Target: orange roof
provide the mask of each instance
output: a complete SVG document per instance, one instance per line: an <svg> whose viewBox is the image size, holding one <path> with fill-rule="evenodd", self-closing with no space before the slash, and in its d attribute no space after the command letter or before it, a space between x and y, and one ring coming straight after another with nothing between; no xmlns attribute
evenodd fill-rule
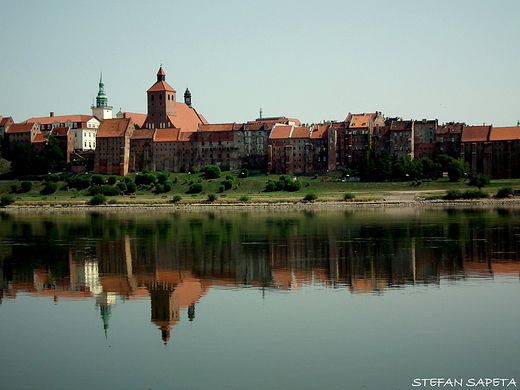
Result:
<svg viewBox="0 0 520 390"><path fill-rule="evenodd" d="M515 126L513 127L496 127L492 128L489 138L490 141L517 140L520 139L520 126Z"/></svg>
<svg viewBox="0 0 520 390"><path fill-rule="evenodd" d="M255 123L272 125L279 124L289 124L293 123L298 126L301 126L301 122L297 119L293 118L279 117L271 117L267 118L258 118L257 120L253 121L249 121L248 124L257 124Z"/></svg>
<svg viewBox="0 0 520 390"><path fill-rule="evenodd" d="M310 136L310 127L294 127L293 132L292 130L291 138L309 138Z"/></svg>
<svg viewBox="0 0 520 390"><path fill-rule="evenodd" d="M131 138L134 139L153 139L154 137L155 130L153 129L140 129L134 131Z"/></svg>
<svg viewBox="0 0 520 390"><path fill-rule="evenodd" d="M115 119L107 119L102 122L98 130L97 135L98 138L113 137L122 137L125 133L129 126L134 124L130 118L126 119L121 119L117 118Z"/></svg>
<svg viewBox="0 0 520 390"><path fill-rule="evenodd" d="M70 128L68 127L58 127L53 129L52 128L51 135L56 136L66 136L68 133Z"/></svg>
<svg viewBox="0 0 520 390"><path fill-rule="evenodd" d="M14 122L12 118L13 117L0 117L0 127L5 127L10 124L13 124Z"/></svg>
<svg viewBox="0 0 520 390"><path fill-rule="evenodd" d="M25 123L13 124L11 125L7 131L8 134L21 133L29 133L33 129L34 123L30 123L24 122Z"/></svg>
<svg viewBox="0 0 520 390"><path fill-rule="evenodd" d="M158 92L162 91L177 92L165 81L157 81L152 87L151 86L147 92Z"/></svg>
<svg viewBox="0 0 520 390"><path fill-rule="evenodd" d="M163 129L156 129L155 134L155 142L173 142L178 140L180 135L180 130L176 128L165 128Z"/></svg>
<svg viewBox="0 0 520 390"><path fill-rule="evenodd" d="M44 143L48 140L45 138L46 134L40 133L41 134L36 134L35 139L34 138L33 143Z"/></svg>
<svg viewBox="0 0 520 390"><path fill-rule="evenodd" d="M491 132L491 126L467 126L463 128L462 138L462 142L483 142L488 141L490 130Z"/></svg>
<svg viewBox="0 0 520 390"><path fill-rule="evenodd" d="M123 116L123 118L131 118L134 124L135 124L141 128L142 128L144 123L145 123L147 116L147 114L134 113L126 112L122 112Z"/></svg>
<svg viewBox="0 0 520 390"><path fill-rule="evenodd" d="M52 116L47 117L31 118L25 122L38 123L44 125L51 124L55 122L61 123L65 123L66 121L77 122L86 122L96 117L89 115L83 115L79 114L79 115Z"/></svg>
<svg viewBox="0 0 520 390"><path fill-rule="evenodd" d="M318 126L314 126L310 135L310 138L313 139L317 139L326 138L327 136L327 132L328 126L326 125L320 125Z"/></svg>
<svg viewBox="0 0 520 390"><path fill-rule="evenodd" d="M240 130L243 128L243 124L229 123L227 124L201 124L198 130L200 132L210 132L229 131L233 131Z"/></svg>
<svg viewBox="0 0 520 390"><path fill-rule="evenodd" d="M178 140L181 141L189 141L191 142L196 141L197 133L196 131L190 132L188 132L180 131Z"/></svg>
<svg viewBox="0 0 520 390"><path fill-rule="evenodd" d="M369 114L365 114L367 115L353 115L350 122L350 128L359 128L368 127L370 121L371 115Z"/></svg>
<svg viewBox="0 0 520 390"><path fill-rule="evenodd" d="M293 126L287 125L275 125L273 128L269 137L271 139L289 139L293 128Z"/></svg>
<svg viewBox="0 0 520 390"><path fill-rule="evenodd" d="M196 110L191 108L184 103L176 102L176 116L168 116L168 117L175 128L180 128L183 132L187 131L188 132L197 131L200 124L208 124L205 118L197 113Z"/></svg>

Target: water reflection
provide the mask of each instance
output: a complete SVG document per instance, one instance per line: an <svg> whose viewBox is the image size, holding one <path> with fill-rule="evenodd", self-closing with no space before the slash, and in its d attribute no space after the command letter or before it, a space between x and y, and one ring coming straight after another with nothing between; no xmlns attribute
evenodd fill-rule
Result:
<svg viewBox="0 0 520 390"><path fill-rule="evenodd" d="M399 209L393 210L356 212L276 213L136 213L131 215L120 213L77 213L1 214L0 219L0 298L13 299L21 292L40 297L51 297L55 300L95 298L105 333L109 328L112 308L118 300L150 299L151 321L158 329L164 342L170 340L170 331L185 315L187 320L194 321L196 304L210 289L255 287L264 290L296 290L306 285L348 290L354 294L363 293L384 294L386 290L417 285L437 285L494 278L500 276L516 278L520 277L518 211L505 209L436 211Z"/></svg>

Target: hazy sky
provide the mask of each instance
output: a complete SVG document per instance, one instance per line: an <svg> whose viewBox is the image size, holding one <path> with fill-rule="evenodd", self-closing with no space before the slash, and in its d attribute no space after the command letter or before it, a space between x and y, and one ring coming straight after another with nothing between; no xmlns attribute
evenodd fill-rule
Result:
<svg viewBox="0 0 520 390"><path fill-rule="evenodd" d="M12 116L16 122L39 116L91 113L90 107L97 93L99 76L102 71L109 103L117 110L146 113L146 91L155 81L158 68L162 64L169 84L176 90L180 102L187 86L192 93L194 106L210 123L243 122L257 118L262 107L264 116L288 116L309 123L332 119L341 121L350 113L381 111L385 116L409 119L437 118L440 122L459 121L471 124L515 125L520 118L520 0L219 0L158 0L154 2L123 0L1 0L0 5L2 20L0 73L1 77L0 116Z"/></svg>

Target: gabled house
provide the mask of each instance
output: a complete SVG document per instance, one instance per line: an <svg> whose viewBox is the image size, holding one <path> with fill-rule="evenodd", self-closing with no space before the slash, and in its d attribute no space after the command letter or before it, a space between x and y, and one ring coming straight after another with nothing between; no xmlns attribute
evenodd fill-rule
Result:
<svg viewBox="0 0 520 390"><path fill-rule="evenodd" d="M435 145L436 149L435 156L437 156L441 154L445 154L454 158L459 158L460 154L462 131L465 125L464 123L460 123L450 122L437 127L437 131L435 137Z"/></svg>
<svg viewBox="0 0 520 390"><path fill-rule="evenodd" d="M37 135L42 133L40 129L40 125L37 123L23 122L25 123L13 124L10 125L6 132L6 139L7 151L12 151L15 146L19 144L26 145L30 149L32 148L32 144L34 141Z"/></svg>
<svg viewBox="0 0 520 390"><path fill-rule="evenodd" d="M469 163L471 175L481 173L491 177L492 173L492 146L489 140L491 129L491 125L484 125L482 126L467 126L463 127L461 141L461 156L462 160Z"/></svg>
<svg viewBox="0 0 520 390"><path fill-rule="evenodd" d="M94 163L94 172L102 174L111 174L124 176L129 172L130 150L130 140L135 128L131 119L117 119L107 119L103 121L98 130L96 139L97 145Z"/></svg>
<svg viewBox="0 0 520 390"><path fill-rule="evenodd" d="M513 127L492 127L489 137L489 140L492 145L492 166L491 177L496 178L520 178L520 126L515 126Z"/></svg>

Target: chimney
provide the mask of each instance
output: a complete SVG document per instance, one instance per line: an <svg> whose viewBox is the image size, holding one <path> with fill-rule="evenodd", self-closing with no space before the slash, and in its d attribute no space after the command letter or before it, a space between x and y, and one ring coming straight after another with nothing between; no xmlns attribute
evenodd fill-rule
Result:
<svg viewBox="0 0 520 390"><path fill-rule="evenodd" d="M50 112L50 117L54 117L54 112Z"/></svg>

